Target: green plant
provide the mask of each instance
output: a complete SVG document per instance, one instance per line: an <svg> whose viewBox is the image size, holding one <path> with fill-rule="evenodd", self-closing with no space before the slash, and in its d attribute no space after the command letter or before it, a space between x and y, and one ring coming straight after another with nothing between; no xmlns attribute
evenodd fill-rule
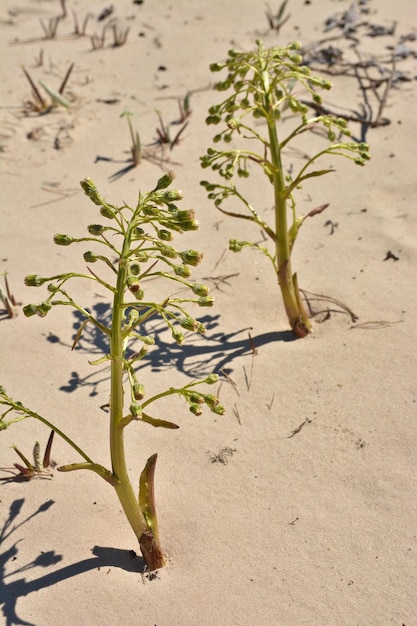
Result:
<svg viewBox="0 0 417 626"><path fill-rule="evenodd" d="M132 113L126 110L120 116L126 117L129 129L131 140L131 148L130 148L133 165L135 167L140 164L142 156L142 151L140 137L138 131L134 131L132 121L131 122Z"/></svg>
<svg viewBox="0 0 417 626"><path fill-rule="evenodd" d="M26 480L30 480L35 477L46 477L50 479L51 475L49 471L51 464L50 454L54 436L54 430L52 430L49 436L42 462L40 455L40 445L38 441L35 444L33 450L33 465L16 446L12 446L15 451L23 462L24 466L17 463L14 463L15 468L19 471L19 478Z"/></svg>
<svg viewBox="0 0 417 626"><path fill-rule="evenodd" d="M32 88L32 100L27 102L26 105L28 109L42 115L48 113L57 106L59 105L69 109L71 105L63 95L66 86L74 66L73 62L69 67L61 84L57 92L39 80L40 84L50 97L50 102L48 102L44 99L31 76L24 66L22 69L24 74Z"/></svg>
<svg viewBox="0 0 417 626"><path fill-rule="evenodd" d="M149 407L160 398L176 395L184 399L193 414L200 415L205 404L216 414L223 414L224 410L215 394L199 392L196 387L202 383L213 384L219 379L214 373L201 381L193 381L179 388L171 387L150 397L146 397L143 379L139 378L137 366L155 340L144 329L144 323L158 315L164 320L175 342L181 345L184 341L184 331L205 332L204 326L188 314L185 307L189 302L203 307L210 306L214 303L206 286L190 281L191 268L201 261L202 255L194 250L177 251L171 244L174 234L198 229L193 210L179 210L175 203L183 197L180 191L168 189L174 177L173 171L161 177L153 191L140 195L136 209L125 205L117 207L108 203L99 193L90 178L83 180L80 185L93 203L98 206L102 217L110 220L110 225L93 224L88 227L88 237L76 238L63 234L54 235L55 243L62 246L86 242L97 250L87 250L83 256L89 271L85 273L72 272L48 277L32 275L26 277L25 283L29 286L47 285L48 295L40 304L30 304L24 307L25 316L46 316L54 306L69 306L81 313L84 319L76 335L73 346L78 342L86 325L91 324L102 332L110 344L109 352L91 364L109 363L111 380L110 407L110 446L111 468L107 468L93 461L88 454L58 427L42 416L10 397L4 389L0 387L0 403L5 409L0 418L0 430L29 417L39 420L67 442L82 457L81 461L58 467L61 472L86 469L96 473L115 489L127 518L139 542L147 567L151 570L164 566L165 559L160 546L154 496L154 473L157 454L150 456L141 474L138 497L128 475L124 449L125 433L131 430L134 422L143 422L152 426L173 429L178 427L175 423L149 414ZM110 294L113 300L111 322L107 326L73 299L67 290L66 284L74 279L94 280ZM161 302L145 301L145 282L151 278L188 289L192 292L186 297L166 296ZM101 264L105 278L89 267L95 263Z"/></svg>
<svg viewBox="0 0 417 626"><path fill-rule="evenodd" d="M12 318L17 315L17 306L21 303L17 303L15 298L10 289L9 283L7 277L6 271L3 275L4 276L5 294L0 286L0 301L3 305L7 317Z"/></svg>
<svg viewBox="0 0 417 626"><path fill-rule="evenodd" d="M159 122L159 127L156 128L156 132L158 137L157 141L162 147L165 143L169 145L171 150L178 144L181 136L184 131L188 125L188 121L185 121L181 127L173 138L171 138L170 125L164 123L161 112L157 110L157 114ZM188 115L189 116L191 112L189 112Z"/></svg>
<svg viewBox="0 0 417 626"><path fill-rule="evenodd" d="M230 250L239 251L246 245L262 251L272 262L280 287L288 319L296 336L303 337L311 331L311 323L302 302L296 276L291 267L291 255L298 232L305 219L319 213L329 205L325 204L301 216L296 213L295 193L305 180L332 172L332 168L314 169L316 161L326 155L342 155L363 166L369 158L367 144L340 141L340 137L350 136L346 120L329 115L307 116L308 108L301 100L299 92L309 93L315 103L320 103L322 99L316 89L331 89L330 81L311 75L310 69L302 65L302 58L297 52L301 44L294 43L282 48L265 48L259 40L256 49L250 52L229 51L227 60L210 66L212 72L227 70L227 77L215 86L219 92L229 91L229 95L220 103L210 108L206 123L216 125L223 122L226 126L214 138L214 144L222 141L229 146L236 136L244 147L220 150L210 147L201 159L201 167L213 169L224 179L224 183L201 182L218 209L227 215L251 221L261 228L267 239L272 240L274 247L273 253L258 244L234 239L230 241ZM243 179L249 176L252 162L260 167L273 188L275 224L270 225L231 181L236 177ZM285 174L290 169L284 166L284 150L306 132L323 129L327 137L326 145L312 156L307 156L305 162L296 174ZM243 203L246 213L225 210L221 204L230 198ZM279 134L278 125L284 115L294 118L291 128L283 124ZM260 152L252 151L250 142L260 144ZM260 122L266 123L265 133ZM286 137L280 135L287 130Z"/></svg>

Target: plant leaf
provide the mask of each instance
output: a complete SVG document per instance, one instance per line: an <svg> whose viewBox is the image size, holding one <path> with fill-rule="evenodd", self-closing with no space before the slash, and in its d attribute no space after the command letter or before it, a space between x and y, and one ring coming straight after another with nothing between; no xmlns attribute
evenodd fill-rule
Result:
<svg viewBox="0 0 417 626"><path fill-rule="evenodd" d="M145 466L141 473L139 483L139 487L138 504L143 515L148 529L151 530L157 542L159 542L154 490L154 475L157 458L157 454L153 454L147 461Z"/></svg>
<svg viewBox="0 0 417 626"><path fill-rule="evenodd" d="M180 427L174 423L164 420L154 418L146 414L142 413L142 418L141 416L140 421L143 421L150 424L155 427L160 427L170 429L177 429Z"/></svg>
<svg viewBox="0 0 417 626"><path fill-rule="evenodd" d="M87 463L74 463L58 467L57 470L63 472L76 471L74 470L85 469L90 470L96 473L106 480L110 484L115 487L121 483L114 474L99 464L85 462Z"/></svg>
<svg viewBox="0 0 417 626"><path fill-rule="evenodd" d="M48 94L51 98L54 104L58 104L68 109L72 107L71 106L69 102L58 92L57 92L49 87L45 84L43 82L39 81L39 83Z"/></svg>
<svg viewBox="0 0 417 626"><path fill-rule="evenodd" d="M35 468L34 467L25 456L23 453L21 453L17 446L12 446L12 447L16 452L20 458L26 466L28 470L34 471Z"/></svg>

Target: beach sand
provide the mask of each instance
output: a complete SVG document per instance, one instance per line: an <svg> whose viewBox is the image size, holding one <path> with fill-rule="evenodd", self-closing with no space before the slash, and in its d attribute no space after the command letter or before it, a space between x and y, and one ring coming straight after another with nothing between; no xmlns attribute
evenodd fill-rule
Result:
<svg viewBox="0 0 417 626"><path fill-rule="evenodd" d="M175 432L133 423L127 432L127 456L134 483L148 457L157 451L156 492L161 540L169 564L154 575L143 573L137 542L110 487L90 472L77 472L21 482L14 480L15 444L28 457L36 439L44 448L50 431L33 419L1 431L2 623L44 626L134 626L413 626L417 625L415 464L416 420L416 214L416 10L412 0L356 2L350 39L343 33L341 15L351 7L351 0L290 0L285 11L291 16L278 31L270 29L260 0L145 0L141 3L119 0L112 15L97 21L108 3L67 0L67 16L59 20L55 37L47 40L43 29L53 28L62 7L58 1L3 0L0 7L1 85L1 265L16 301L17 316L0 318L1 382L11 396L62 427L98 462L109 466L107 413L100 408L109 399L109 369L88 365L101 354L95 335L86 333L75 351L70 350L80 319L67 307L56 307L45 319L24 317L20 303L41 301L44 291L24 287L26 274L52 275L64 271L85 271L80 249L53 246L55 232L83 236L87 225L99 220L97 209L83 194L78 181L89 176L110 203L135 205L139 190L148 191L165 171L172 168L184 197L179 207L195 209L201 230L183 236L180 244L204 251L204 260L192 275L211 287L216 306L195 313L208 327L204 339L190 335L181 349L155 324L156 344L141 370L146 387L159 390L217 371L226 373L217 389L227 414L193 416L179 400L162 402L159 415L181 425ZM209 106L220 100L208 64L225 59L228 49L249 50L259 37L269 46L300 40L307 52L331 46L342 51L345 66L372 59L384 69L369 68L380 102L372 89L362 91L353 72L322 73L339 68L316 62L313 71L335 82L325 101L331 109L352 117L364 116L379 123L366 129L358 120L350 123L355 139L365 133L373 158L363 169L342 158L331 160L337 172L307 182L297 195L301 214L327 202L330 208L303 224L293 255L301 287L308 292L315 314L313 335L293 341L269 260L256 251L228 252L229 238L261 240L259 230L219 213L198 182L210 175L198 163L215 133L204 123ZM30 110L31 88L22 71L23 65L34 80L57 90L71 63L75 63L64 93L72 107L58 106L44 116ZM157 110L175 136L180 102L189 94L192 113L174 149L156 145ZM100 315L110 312L102 292L93 281L74 287L78 298ZM122 113L128 109L140 134L145 155L138 167L129 169L129 131ZM271 187L254 176L252 190L260 209L273 210ZM56 438L51 455L58 466L78 460L65 442ZM110 27L100 48L103 25L115 19L121 35L129 28L126 44L115 48ZM300 164L300 153L286 153L287 164ZM73 34L76 14L79 32L86 26L86 36ZM383 99L388 76L395 78Z"/></svg>

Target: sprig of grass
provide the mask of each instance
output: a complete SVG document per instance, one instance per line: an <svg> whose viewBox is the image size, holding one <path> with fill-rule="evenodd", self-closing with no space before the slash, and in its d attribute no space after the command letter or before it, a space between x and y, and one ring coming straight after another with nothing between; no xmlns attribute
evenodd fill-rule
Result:
<svg viewBox="0 0 417 626"><path fill-rule="evenodd" d="M140 476L138 496L129 477L124 449L126 433L136 434L133 424L140 422L159 428L177 429L178 425L165 416L162 420L153 413L153 405L160 399L175 396L182 398L194 415L201 415L204 405L217 415L223 415L224 409L215 395L199 390L202 383L213 385L219 378L214 373L201 381L192 381L181 387L168 386L164 391L149 396L143 379L139 374L138 365L154 344L154 337L144 333L144 325L150 318L161 317L176 344L183 345L186 330L204 335L205 327L186 310L189 303L203 307L212 306L213 300L206 286L190 279L191 269L202 261L202 254L193 249L179 250L172 245L175 234L197 230L198 223L192 210L180 210L176 203L183 197L181 192L170 188L175 173L169 172L160 178L152 191L140 195L136 207L112 205L105 200L89 178L80 182L84 192L99 209L101 221L88 226L88 236L76 238L66 234L56 234L53 242L63 247L79 243L87 247L82 256L88 268L86 272L76 271L45 277L35 274L25 277L25 285L35 287L47 286L47 295L40 303L26 305L23 310L26 316L39 315L42 319L56 306L68 306L81 314L83 320L72 347L77 344L86 325L92 325L106 337L110 344L109 353L94 361L94 365L105 362L110 364L110 468L94 461L85 450L49 420L10 396L4 388L0 388L0 405L4 408L0 418L0 431L27 418L34 418L56 432L82 459L57 468L60 472L83 470L93 471L114 488L127 518L136 536L148 569L154 570L166 564L160 543L155 505L154 480L156 453L149 457ZM103 323L72 297L67 287L72 280L95 280L113 301L111 323ZM147 300L145 296L145 279L156 278L161 284L180 285L190 291L186 297L166 296L160 301ZM97 264L102 271L91 268Z"/></svg>
<svg viewBox="0 0 417 626"><path fill-rule="evenodd" d="M299 231L306 218L322 212L329 204L325 203L303 215L298 215L296 209L296 192L306 180L335 171L330 167L316 169L316 162L327 156L343 156L362 166L369 160L368 144L344 140L351 135L345 119L325 114L309 118L307 106L301 101L302 93L308 93L315 103L322 103L322 98L318 90L330 90L331 82L313 75L307 66L302 65L302 59L298 52L300 44L296 43L280 48L266 48L259 40L255 51L245 52L230 50L226 61L212 64L210 69L214 72L226 71L226 78L215 85L216 91L229 93L220 103L210 107L206 123L210 125L224 125L213 139L214 144L225 143L225 148L210 147L201 159L202 168L210 168L220 176L223 182L201 181L209 197L223 214L250 221L263 231L266 239L272 242L273 248L233 238L230 242L230 250L237 252L248 246L264 253L271 262L280 287L284 304L291 328L297 337L302 337L311 332L311 324L300 295L297 276L292 269L291 255ZM249 177L253 166L261 168L272 191L274 207L274 223L269 223L258 208L239 189L236 180ZM309 157L296 174L284 174L291 169L285 165L284 152L292 142L317 129L323 130L327 139L321 150ZM223 203L229 200L238 201L244 208L243 212L231 211L224 208ZM281 122L284 114L294 118L291 131ZM259 145L259 152L248 148L248 143ZM264 122L265 126L259 126L259 121Z"/></svg>

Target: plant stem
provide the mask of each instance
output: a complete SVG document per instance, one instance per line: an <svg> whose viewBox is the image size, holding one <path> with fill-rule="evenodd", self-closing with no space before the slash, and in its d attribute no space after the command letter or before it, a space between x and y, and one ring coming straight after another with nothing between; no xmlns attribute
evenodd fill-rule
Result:
<svg viewBox="0 0 417 626"><path fill-rule="evenodd" d="M275 214L276 248L276 270L286 312L293 332L299 337L303 337L311 331L311 325L307 313L302 305L296 281L296 276L292 274L290 242L289 244L287 217L287 200L281 158L281 154L276 125L274 106L269 81L268 72L265 68L262 74L264 87L263 91L264 95L263 102L268 129L270 153L273 170Z"/></svg>
<svg viewBox="0 0 417 626"><path fill-rule="evenodd" d="M114 487L126 516L137 538L142 550L143 536L147 537L152 542L156 542L148 526L140 508L138 500L133 490L129 477L126 465L124 443L124 429L120 423L123 417L124 397L123 384L125 344L122 329L124 313L124 295L128 271L128 262L132 232L136 222L133 218L126 232L119 265L116 288L114 295L113 305L111 339L111 388L110 411L110 450L113 474L120 482ZM156 569L164 565L164 560L159 545L155 545L159 558L155 560L155 553L151 559L142 551L145 560L150 569Z"/></svg>

